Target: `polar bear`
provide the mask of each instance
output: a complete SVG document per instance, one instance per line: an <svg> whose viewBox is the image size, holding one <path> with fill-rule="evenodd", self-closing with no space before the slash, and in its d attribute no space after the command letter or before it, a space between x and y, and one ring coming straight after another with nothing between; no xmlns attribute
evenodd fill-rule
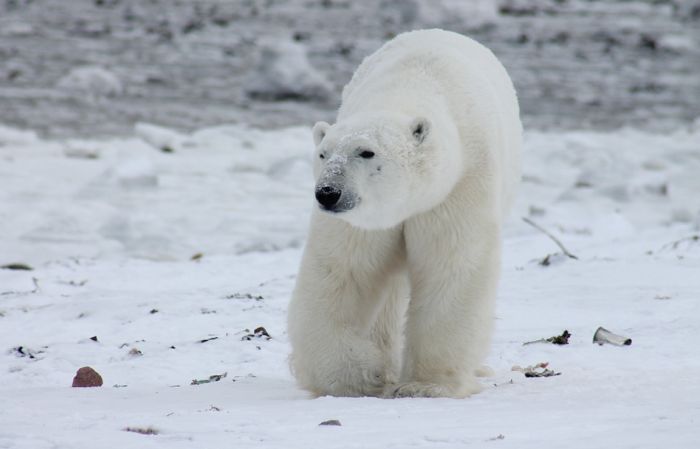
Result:
<svg viewBox="0 0 700 449"><path fill-rule="evenodd" d="M301 387L317 395L401 397L465 397L481 390L475 375L489 348L497 283L500 270L501 228L520 176L520 151L522 130L514 87L503 66L487 48L462 35L441 30L421 30L401 34L367 57L344 89L335 125L319 121L313 128L317 206L312 213L310 229L288 314L288 332L292 347L291 368Z"/></svg>

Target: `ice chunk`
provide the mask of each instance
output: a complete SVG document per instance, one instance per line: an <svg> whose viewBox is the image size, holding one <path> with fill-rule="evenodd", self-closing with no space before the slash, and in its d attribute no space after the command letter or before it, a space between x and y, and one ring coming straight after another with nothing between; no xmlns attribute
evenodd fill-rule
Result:
<svg viewBox="0 0 700 449"><path fill-rule="evenodd" d="M57 87L67 90L88 93L93 95L108 96L115 96L120 95L123 91L123 86L116 74L104 68L97 66L85 66L83 67L75 68L58 81Z"/></svg>
<svg viewBox="0 0 700 449"><path fill-rule="evenodd" d="M36 132L21 130L1 125L0 126L0 146L11 144L30 144L39 142L40 140Z"/></svg>
<svg viewBox="0 0 700 449"><path fill-rule="evenodd" d="M115 168L114 172L120 184L125 187L154 187L158 185L158 178L155 172L152 162L147 158L143 156L135 156L129 158L123 159Z"/></svg>
<svg viewBox="0 0 700 449"><path fill-rule="evenodd" d="M178 148L186 142L186 136L170 129L153 124L138 122L134 128L135 134L143 140L158 149L165 152L170 152Z"/></svg>
<svg viewBox="0 0 700 449"><path fill-rule="evenodd" d="M316 69L310 64L305 47L292 42L278 41L278 42L263 44L257 65L246 81L246 91L248 95L254 98L272 101L291 100L326 100L333 89L331 83Z"/></svg>

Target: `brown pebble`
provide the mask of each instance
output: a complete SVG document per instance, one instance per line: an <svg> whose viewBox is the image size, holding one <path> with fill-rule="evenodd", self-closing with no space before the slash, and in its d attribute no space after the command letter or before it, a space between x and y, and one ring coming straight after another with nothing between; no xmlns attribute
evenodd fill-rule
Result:
<svg viewBox="0 0 700 449"><path fill-rule="evenodd" d="M103 380L99 373L90 367L81 367L77 372L74 378L73 377L72 387L99 387L103 385Z"/></svg>

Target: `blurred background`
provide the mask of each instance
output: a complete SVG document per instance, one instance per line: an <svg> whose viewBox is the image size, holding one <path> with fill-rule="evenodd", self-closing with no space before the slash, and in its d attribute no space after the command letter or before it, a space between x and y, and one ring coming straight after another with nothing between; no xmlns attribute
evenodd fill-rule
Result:
<svg viewBox="0 0 700 449"><path fill-rule="evenodd" d="M197 1L147 0L1 0L0 13L0 124L34 129L49 137L115 135L130 133L135 122L146 121L186 131L224 123L246 123L265 128L302 124L308 125L319 119L332 120L344 85L362 59L400 31L437 26L472 36L492 49L510 72L519 94L525 127L545 129L607 129L629 126L657 131L692 122L700 113L700 0L497 0L392 1L388 0L205 0Z"/></svg>

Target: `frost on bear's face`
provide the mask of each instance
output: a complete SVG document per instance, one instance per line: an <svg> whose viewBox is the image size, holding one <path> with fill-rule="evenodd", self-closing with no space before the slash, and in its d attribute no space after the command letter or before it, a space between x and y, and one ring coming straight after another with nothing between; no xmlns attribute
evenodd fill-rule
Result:
<svg viewBox="0 0 700 449"><path fill-rule="evenodd" d="M446 189L434 187L445 183L441 171L453 163L442 156L445 152L433 152L436 140L430 131L430 123L427 119L401 116L376 115L359 118L351 118L332 126L324 122L319 122L314 126L313 133L316 146L314 166L314 174L316 179L315 196L317 205L322 212L331 214L357 227L368 229L383 229L396 226L414 214L428 210L443 200L446 193L437 198L434 192Z"/></svg>

